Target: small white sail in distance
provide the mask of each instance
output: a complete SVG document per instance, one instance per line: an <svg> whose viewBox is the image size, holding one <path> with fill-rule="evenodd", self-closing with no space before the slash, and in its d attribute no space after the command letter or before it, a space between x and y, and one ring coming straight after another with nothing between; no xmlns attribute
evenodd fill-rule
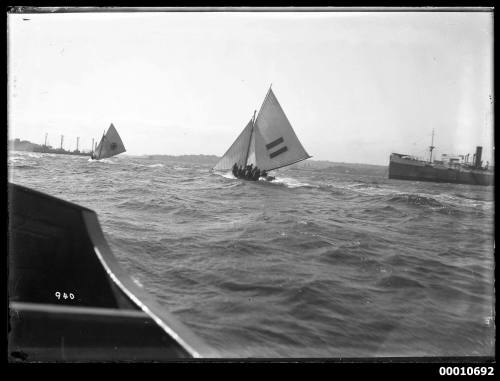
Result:
<svg viewBox="0 0 500 381"><path fill-rule="evenodd" d="M293 164L311 157L306 151L298 139L292 127L271 88L270 88L256 118L250 121L229 149L212 169L222 171L231 169L235 163L242 166L252 164L262 170L268 171Z"/></svg>
<svg viewBox="0 0 500 381"><path fill-rule="evenodd" d="M112 123L111 124L107 131L103 136L99 144L96 148L93 154L93 158L97 160L111 157L117 155L126 151L123 143L116 129Z"/></svg>

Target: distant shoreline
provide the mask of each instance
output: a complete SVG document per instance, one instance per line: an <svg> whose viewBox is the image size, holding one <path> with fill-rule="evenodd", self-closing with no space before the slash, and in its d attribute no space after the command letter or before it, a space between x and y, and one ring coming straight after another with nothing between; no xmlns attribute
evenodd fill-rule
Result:
<svg viewBox="0 0 500 381"><path fill-rule="evenodd" d="M350 173L356 173L365 169L373 169L377 168L385 170L388 165L371 164L361 163L334 162L326 160L317 160L310 159L291 165L290 168L305 169L331 169L340 170L345 169L345 172ZM168 159L177 160L185 162L209 164L215 165L220 158L218 155L192 154L175 155L161 154L151 154L135 155L124 153L123 156L147 158L150 159ZM42 152L43 146L23 140L17 139L7 141L9 151L18 151L44 153ZM70 150L61 153L71 154Z"/></svg>

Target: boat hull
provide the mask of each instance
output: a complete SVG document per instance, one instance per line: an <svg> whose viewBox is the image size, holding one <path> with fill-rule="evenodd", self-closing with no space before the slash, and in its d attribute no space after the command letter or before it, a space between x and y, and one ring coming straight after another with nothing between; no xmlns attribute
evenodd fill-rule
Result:
<svg viewBox="0 0 500 381"><path fill-rule="evenodd" d="M10 319L8 339L9 362L66 361L74 362L115 361L167 361L172 358L215 357L214 352L185 326L156 303L152 296L136 283L119 265L105 239L95 212L75 204L14 184L9 184L8 191L9 200L8 241L9 264L8 285Z"/></svg>

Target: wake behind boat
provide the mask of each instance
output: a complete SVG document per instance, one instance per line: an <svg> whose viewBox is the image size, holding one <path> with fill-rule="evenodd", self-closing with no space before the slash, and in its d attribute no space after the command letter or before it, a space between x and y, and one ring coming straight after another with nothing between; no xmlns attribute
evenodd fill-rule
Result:
<svg viewBox="0 0 500 381"><path fill-rule="evenodd" d="M256 118L255 114L234 142L212 170L219 171L225 171L232 170L233 175L238 178L255 181L261 178L271 181L274 177L267 175L268 171L284 167L301 161L311 157L302 146L271 88L270 88Z"/></svg>
<svg viewBox="0 0 500 381"><path fill-rule="evenodd" d="M107 158L117 155L121 153L126 152L124 145L116 129L112 123L111 124L107 131L103 135L99 144L92 153L91 159L96 160Z"/></svg>

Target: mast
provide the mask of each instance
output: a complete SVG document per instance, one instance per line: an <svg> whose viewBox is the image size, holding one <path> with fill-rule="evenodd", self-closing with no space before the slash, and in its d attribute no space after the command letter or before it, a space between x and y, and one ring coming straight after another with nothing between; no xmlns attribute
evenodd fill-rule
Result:
<svg viewBox="0 0 500 381"><path fill-rule="evenodd" d="M251 144L253 132L254 132L255 120L256 110L254 110L254 114L252 120L252 128L250 136L249 143L247 149L247 151L245 159L245 166L247 165L248 155L249 157L249 152Z"/></svg>
<svg viewBox="0 0 500 381"><path fill-rule="evenodd" d="M61 135L61 143L60 148L62 151L63 147L63 141L64 135Z"/></svg>
<svg viewBox="0 0 500 381"><path fill-rule="evenodd" d="M432 131L432 135L431 146L429 147L430 151L430 157L429 162L432 163L432 152L435 147L433 146L434 134L434 128Z"/></svg>
<svg viewBox="0 0 500 381"><path fill-rule="evenodd" d="M76 151L78 151L79 141L79 137L77 137L76 144Z"/></svg>
<svg viewBox="0 0 500 381"><path fill-rule="evenodd" d="M252 129L249 141L249 146L248 144L247 152L245 160L245 167L247 164L248 157L249 155L249 151L251 143L251 139L254 132L256 117L256 110L254 110L254 113L252 121ZM259 115L261 110L263 105L264 105L267 98L271 90L272 84L271 82L269 89L263 102L259 110Z"/></svg>
<svg viewBox="0 0 500 381"><path fill-rule="evenodd" d="M94 151L94 138L92 138L91 152L93 155Z"/></svg>
<svg viewBox="0 0 500 381"><path fill-rule="evenodd" d="M44 146L46 147L47 145L47 141L48 133L46 133L45 136L45 142Z"/></svg>

